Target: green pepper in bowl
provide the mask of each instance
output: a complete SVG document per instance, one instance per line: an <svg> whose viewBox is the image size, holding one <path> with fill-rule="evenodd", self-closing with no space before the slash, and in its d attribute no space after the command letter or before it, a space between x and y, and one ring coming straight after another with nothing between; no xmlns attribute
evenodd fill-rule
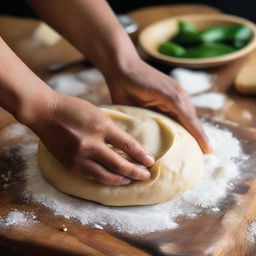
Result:
<svg viewBox="0 0 256 256"><path fill-rule="evenodd" d="M193 25L187 22L183 21L179 21L178 26L178 32L172 39L171 37L171 41L181 45L184 46L189 45L193 45L201 42L201 40L199 32Z"/></svg>
<svg viewBox="0 0 256 256"><path fill-rule="evenodd" d="M182 57L187 58L207 58L220 56L232 53L236 51L236 49L230 46L224 44L218 43L207 43L200 45L200 46L188 48L185 55Z"/></svg>
<svg viewBox="0 0 256 256"><path fill-rule="evenodd" d="M186 54L186 49L179 45L175 43L168 41L165 42L159 45L158 49L159 53L163 54L164 55L176 57L181 57Z"/></svg>
<svg viewBox="0 0 256 256"><path fill-rule="evenodd" d="M207 43L222 42L226 42L230 43L235 46L237 45L238 47L239 48L247 44L252 37L252 30L248 27L244 25L224 25L222 26L216 26L203 31L200 33L200 37L202 41L202 42Z"/></svg>

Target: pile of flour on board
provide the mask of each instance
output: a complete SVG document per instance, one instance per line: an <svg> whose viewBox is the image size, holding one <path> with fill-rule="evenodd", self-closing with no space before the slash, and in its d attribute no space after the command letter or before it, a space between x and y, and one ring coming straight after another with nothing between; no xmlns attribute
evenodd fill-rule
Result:
<svg viewBox="0 0 256 256"><path fill-rule="evenodd" d="M47 82L52 88L61 93L72 96L79 96L85 94L89 92L91 86L95 86L100 83L101 83L105 80L104 79L102 75L97 69L93 68L90 69L78 72L68 73L56 75L49 79Z"/></svg>
<svg viewBox="0 0 256 256"><path fill-rule="evenodd" d="M101 96L96 92L100 91L100 94L108 94L108 89L107 91L106 85L102 85L104 78L100 72L96 68L92 68L84 71L55 75L46 82L54 89L59 92L67 95L79 97L81 96L87 100L95 104L101 104ZM177 80L181 87L191 96L192 104L197 107L210 109L215 110L221 109L224 105L225 101L225 95L221 93L212 92L208 92L212 87L212 76L205 72L201 71L193 71L188 69L180 68L174 68L170 74L173 78Z"/></svg>
<svg viewBox="0 0 256 256"><path fill-rule="evenodd" d="M212 78L208 73L201 71L193 71L188 69L180 68L174 68L170 73L170 74L174 79L178 81L179 85L190 95L198 94L207 91L212 88L211 82Z"/></svg>
<svg viewBox="0 0 256 256"><path fill-rule="evenodd" d="M22 211L14 210L10 212L5 216L4 217L0 217L0 227L11 227L15 226L16 229L22 229L27 228L36 223L37 223L36 216L32 213L34 212L28 212Z"/></svg>
<svg viewBox="0 0 256 256"><path fill-rule="evenodd" d="M191 97L192 104L197 107L210 109L215 110L221 109L224 105L226 99L225 95L221 93L211 92L205 92L212 88L212 76L206 72L200 71L193 71L188 69L180 68L176 68L171 71L170 75L179 83L179 84Z"/></svg>
<svg viewBox="0 0 256 256"><path fill-rule="evenodd" d="M106 104L110 104L111 100L110 99L109 91L107 87L103 76L100 71L95 68L91 68L89 69L77 72L73 72L55 75L46 81L53 89L63 94L76 97L80 97L96 105Z"/></svg>
<svg viewBox="0 0 256 256"><path fill-rule="evenodd" d="M212 212L220 211L219 207L221 200L225 198L229 189L232 188L232 179L238 176L239 172L239 161L242 162L245 156L242 152L239 142L230 131L221 129L206 123L204 128L210 140L214 153L210 155L205 156L205 166L202 177L194 187L178 196L173 200L160 204L149 206L123 207L108 207L69 196L58 191L54 187L44 180L38 168L36 159L37 145L33 143L29 145L23 146L22 153L27 162L27 167L25 171L26 183L26 188L24 192L24 196L47 207L56 215L60 215L68 218L75 218L82 224L87 224L99 229L108 228L121 232L138 233L143 233L176 228L178 225L175 220L177 216L184 216L187 218L195 218L201 211Z"/></svg>

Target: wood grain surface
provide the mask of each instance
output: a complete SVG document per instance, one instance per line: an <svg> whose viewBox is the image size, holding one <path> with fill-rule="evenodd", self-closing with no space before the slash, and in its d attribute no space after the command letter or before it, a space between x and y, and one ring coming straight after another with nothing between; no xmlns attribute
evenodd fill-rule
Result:
<svg viewBox="0 0 256 256"><path fill-rule="evenodd" d="M250 157L243 167L243 171L248 175L237 184L229 196L237 200L228 200L223 206L220 212L213 214L202 214L193 220L184 218L178 218L179 228L172 230L135 235L117 233L110 230L98 230L80 225L77 221L53 215L51 211L39 205L27 202L22 199L21 194L24 185L22 174L26 164L19 153L19 146L37 140L36 136L31 136L31 132L27 130L29 136L22 136L14 139L3 136L15 120L11 116L0 108L0 173L11 171L13 180L10 186L5 190L0 182L0 216L4 216L14 209L25 211L33 211L39 221L27 230L18 230L13 227L7 229L0 227L0 243L6 250L6 255L64 255L137 256L151 255L156 256L160 255L167 256L201 256L205 255L220 256L256 256L256 245L249 245L246 239L246 232L250 223L256 219L256 176L255 172L256 162L256 131L255 127L256 105L255 98L238 94L234 89L233 82L237 73L246 61L245 57L244 59L227 66L209 70L215 77L212 91L224 92L227 96L227 100L223 109L216 111L212 111L204 109L198 109L199 114L211 119L216 120L223 126L233 131L240 140L244 150ZM30 42L32 33L39 22L26 19L16 19L8 17L0 17L0 34L26 63L40 76L45 80L51 76L47 71L49 65L57 63L77 60L83 56L63 40L51 47L33 48ZM163 6L155 8L148 8L130 13L138 22L141 28L154 21L168 16L199 12L210 13L218 10L202 6ZM109 96L104 83L102 83L102 103L109 103ZM164 71L169 71L168 67L152 62L153 65ZM69 228L67 232L61 232L63 223ZM81 70L86 67L80 66L67 71ZM0 247L0 256L3 252ZM7 153L6 148L10 149Z"/></svg>

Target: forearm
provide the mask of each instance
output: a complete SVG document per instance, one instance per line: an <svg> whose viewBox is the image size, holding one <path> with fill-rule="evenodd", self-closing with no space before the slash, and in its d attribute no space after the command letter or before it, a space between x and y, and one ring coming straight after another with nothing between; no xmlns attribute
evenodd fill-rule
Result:
<svg viewBox="0 0 256 256"><path fill-rule="evenodd" d="M109 6L105 0L53 0L28 0L28 1L34 9L42 18L59 32L84 54L102 71L105 76L112 72L112 70L123 69L129 69L129 65L138 57L137 53L129 37L124 31Z"/></svg>
<svg viewBox="0 0 256 256"><path fill-rule="evenodd" d="M0 59L1 63L0 68L0 106L7 110L9 112L18 120L24 123L29 123L35 113L37 109L40 110L40 106L46 106L51 99L50 95L53 95L53 91L24 64L14 53L0 37Z"/></svg>

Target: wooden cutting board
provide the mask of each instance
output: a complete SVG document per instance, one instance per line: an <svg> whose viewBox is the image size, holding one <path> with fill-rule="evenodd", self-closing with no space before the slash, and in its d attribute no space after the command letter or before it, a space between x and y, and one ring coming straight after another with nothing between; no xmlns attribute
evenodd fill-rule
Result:
<svg viewBox="0 0 256 256"><path fill-rule="evenodd" d="M18 150L19 146L34 141L35 137L21 137L13 139L7 139L3 134L8 131L9 125L15 121L10 115L0 109L0 172L11 171L13 175L13 183L7 190L0 185L0 216L6 215L10 211L14 209L25 211L33 211L38 218L39 222L26 231L13 228L6 229L0 228L0 245L7 247L12 251L9 255L68 255L133 256L156 255L195 256L207 255L222 256L256 256L256 249L254 245L249 246L245 237L246 231L251 222L256 219L256 176L255 172L256 160L255 155L256 141L255 118L256 105L255 98L240 95L233 89L232 84L236 73L246 59L227 66L210 70L212 74L217 75L212 90L226 93L228 99L224 108L218 111L211 111L203 109L198 109L199 113L219 120L223 126L230 128L240 140L246 153L251 156L244 168L250 171L247 179L237 184L231 195L235 195L239 200L240 204L235 201L229 202L222 211L215 214L203 214L192 220L182 218L178 220L179 228L167 231L136 235L123 234L105 230L97 230L81 225L74 220L68 220L62 217L54 216L51 212L40 205L24 202L21 197L21 192L23 188L22 173L24 169L24 161L19 155ZM33 49L27 46L30 34L39 22L26 19L22 20L5 17L0 19L0 33L35 72L45 79L50 76L47 72L47 67L51 64L61 61L74 61L82 56L65 42L59 42L56 46ZM198 12L207 13L215 12L217 10L203 6L193 6L165 6L143 9L130 13L142 27L153 21L173 15ZM67 232L61 232L63 223L69 228ZM7 154L5 147L13 148L11 154ZM11 31L11 35L5 32L7 27ZM161 69L170 69L156 64Z"/></svg>
<svg viewBox="0 0 256 256"><path fill-rule="evenodd" d="M214 213L202 213L194 219L187 219L181 216L177 221L180 227L170 230L136 235L120 233L110 230L99 230L80 225L76 220L68 220L63 217L54 216L52 212L41 205L28 202L22 199L22 193L24 185L22 174L26 165L19 153L20 146L36 141L36 137L19 135L15 139L4 136L9 129L9 125L0 130L0 168L2 173L11 172L12 180L11 184L5 189L0 182L0 216L4 216L15 209L34 213L38 222L27 228L17 229L13 226L6 228L0 228L0 245L14 249L12 252L16 255L31 255L35 253L42 255L107 255L111 256L122 255L197 255L233 256L248 255L255 255L256 251L254 247L249 245L246 239L246 234L248 227L252 221L256 220L256 202L255 198L256 192L256 149L256 129L242 128L233 124L220 123L224 128L228 128L241 141L244 152L251 156L244 164L241 173L246 172L248 176L237 184L220 212ZM66 233L62 231L63 223L68 229ZM8 148L8 150L3 149L2 145Z"/></svg>

